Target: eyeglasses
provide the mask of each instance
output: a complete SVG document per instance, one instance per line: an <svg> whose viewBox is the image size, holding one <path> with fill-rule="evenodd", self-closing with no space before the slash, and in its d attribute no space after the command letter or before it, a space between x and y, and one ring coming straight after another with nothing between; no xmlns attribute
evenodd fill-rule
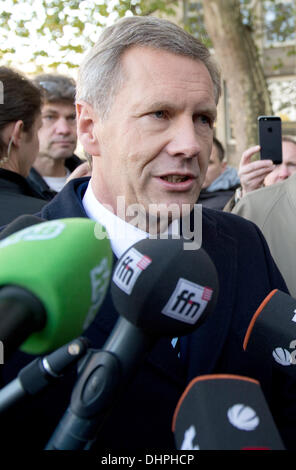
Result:
<svg viewBox="0 0 296 470"><path fill-rule="evenodd" d="M41 87L45 89L48 93L54 93L59 91L59 87L60 88L58 83L51 81L41 81L39 82L38 82ZM72 93L74 97L75 95L75 86L68 85L70 86L67 87L69 94Z"/></svg>
<svg viewBox="0 0 296 470"><path fill-rule="evenodd" d="M45 81L40 81L39 84L42 88L46 89L48 92L52 92L56 90L57 88L57 84L55 82Z"/></svg>

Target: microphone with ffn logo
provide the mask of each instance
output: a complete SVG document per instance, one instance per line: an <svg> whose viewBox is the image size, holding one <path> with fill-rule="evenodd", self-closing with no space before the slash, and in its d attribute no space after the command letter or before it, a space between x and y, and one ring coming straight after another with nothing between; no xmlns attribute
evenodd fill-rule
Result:
<svg viewBox="0 0 296 470"><path fill-rule="evenodd" d="M46 448L62 450L84 449L91 444L113 405L120 397L124 388L147 354L161 337L174 337L187 334L195 330L214 309L218 294L218 279L215 266L204 250L184 251L184 240L180 239L146 239L137 243L124 253L115 266L111 286L111 293L114 304L120 316L102 351L94 352L86 364L83 371L74 388L70 405Z"/></svg>
<svg viewBox="0 0 296 470"><path fill-rule="evenodd" d="M191 381L178 402L174 415L172 426L177 450L285 450L282 441L266 402L259 383L254 379L240 376L219 374L200 376Z"/></svg>
<svg viewBox="0 0 296 470"><path fill-rule="evenodd" d="M115 267L111 287L111 291L114 304L119 313L134 325L148 331L164 336L185 335L200 325L214 308L218 295L218 279L215 266L207 254L203 249L188 251L184 251L184 239L152 240L147 239L137 243L123 254Z"/></svg>

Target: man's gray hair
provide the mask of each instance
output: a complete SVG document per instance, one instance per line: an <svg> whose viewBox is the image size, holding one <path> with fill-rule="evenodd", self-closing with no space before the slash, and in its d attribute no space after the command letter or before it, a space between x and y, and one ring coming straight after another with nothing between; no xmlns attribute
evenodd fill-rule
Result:
<svg viewBox="0 0 296 470"><path fill-rule="evenodd" d="M180 27L170 21L153 17L134 16L122 19L104 30L99 39L82 62L78 75L77 83L76 100L82 100L92 104L102 118L106 117L111 106L112 100L119 89L123 79L121 60L123 53L132 46L144 46L162 50L191 58L202 62L207 68L213 82L216 102L217 104L221 93L220 73L206 46Z"/></svg>
<svg viewBox="0 0 296 470"><path fill-rule="evenodd" d="M74 79L70 77L64 75L56 74L41 74L33 78L34 85L35 83L42 93L42 96L45 102L51 103L58 102L67 102L74 105L75 103L76 85Z"/></svg>

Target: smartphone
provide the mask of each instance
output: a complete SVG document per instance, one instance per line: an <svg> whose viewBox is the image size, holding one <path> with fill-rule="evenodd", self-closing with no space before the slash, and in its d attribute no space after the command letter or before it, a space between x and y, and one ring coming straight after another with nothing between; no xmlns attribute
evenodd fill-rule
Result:
<svg viewBox="0 0 296 470"><path fill-rule="evenodd" d="M281 118L277 116L258 116L258 122L259 144L261 146L260 157L262 159L268 159L272 160L276 164L282 164L282 141Z"/></svg>

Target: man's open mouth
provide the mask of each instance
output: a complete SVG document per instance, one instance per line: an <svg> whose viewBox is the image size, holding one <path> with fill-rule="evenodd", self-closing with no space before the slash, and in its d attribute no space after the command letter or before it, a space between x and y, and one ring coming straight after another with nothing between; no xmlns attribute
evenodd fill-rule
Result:
<svg viewBox="0 0 296 470"><path fill-rule="evenodd" d="M168 175L166 176L161 176L161 180L162 179L169 182L170 183L177 183L184 182L192 178L188 176L174 175Z"/></svg>

